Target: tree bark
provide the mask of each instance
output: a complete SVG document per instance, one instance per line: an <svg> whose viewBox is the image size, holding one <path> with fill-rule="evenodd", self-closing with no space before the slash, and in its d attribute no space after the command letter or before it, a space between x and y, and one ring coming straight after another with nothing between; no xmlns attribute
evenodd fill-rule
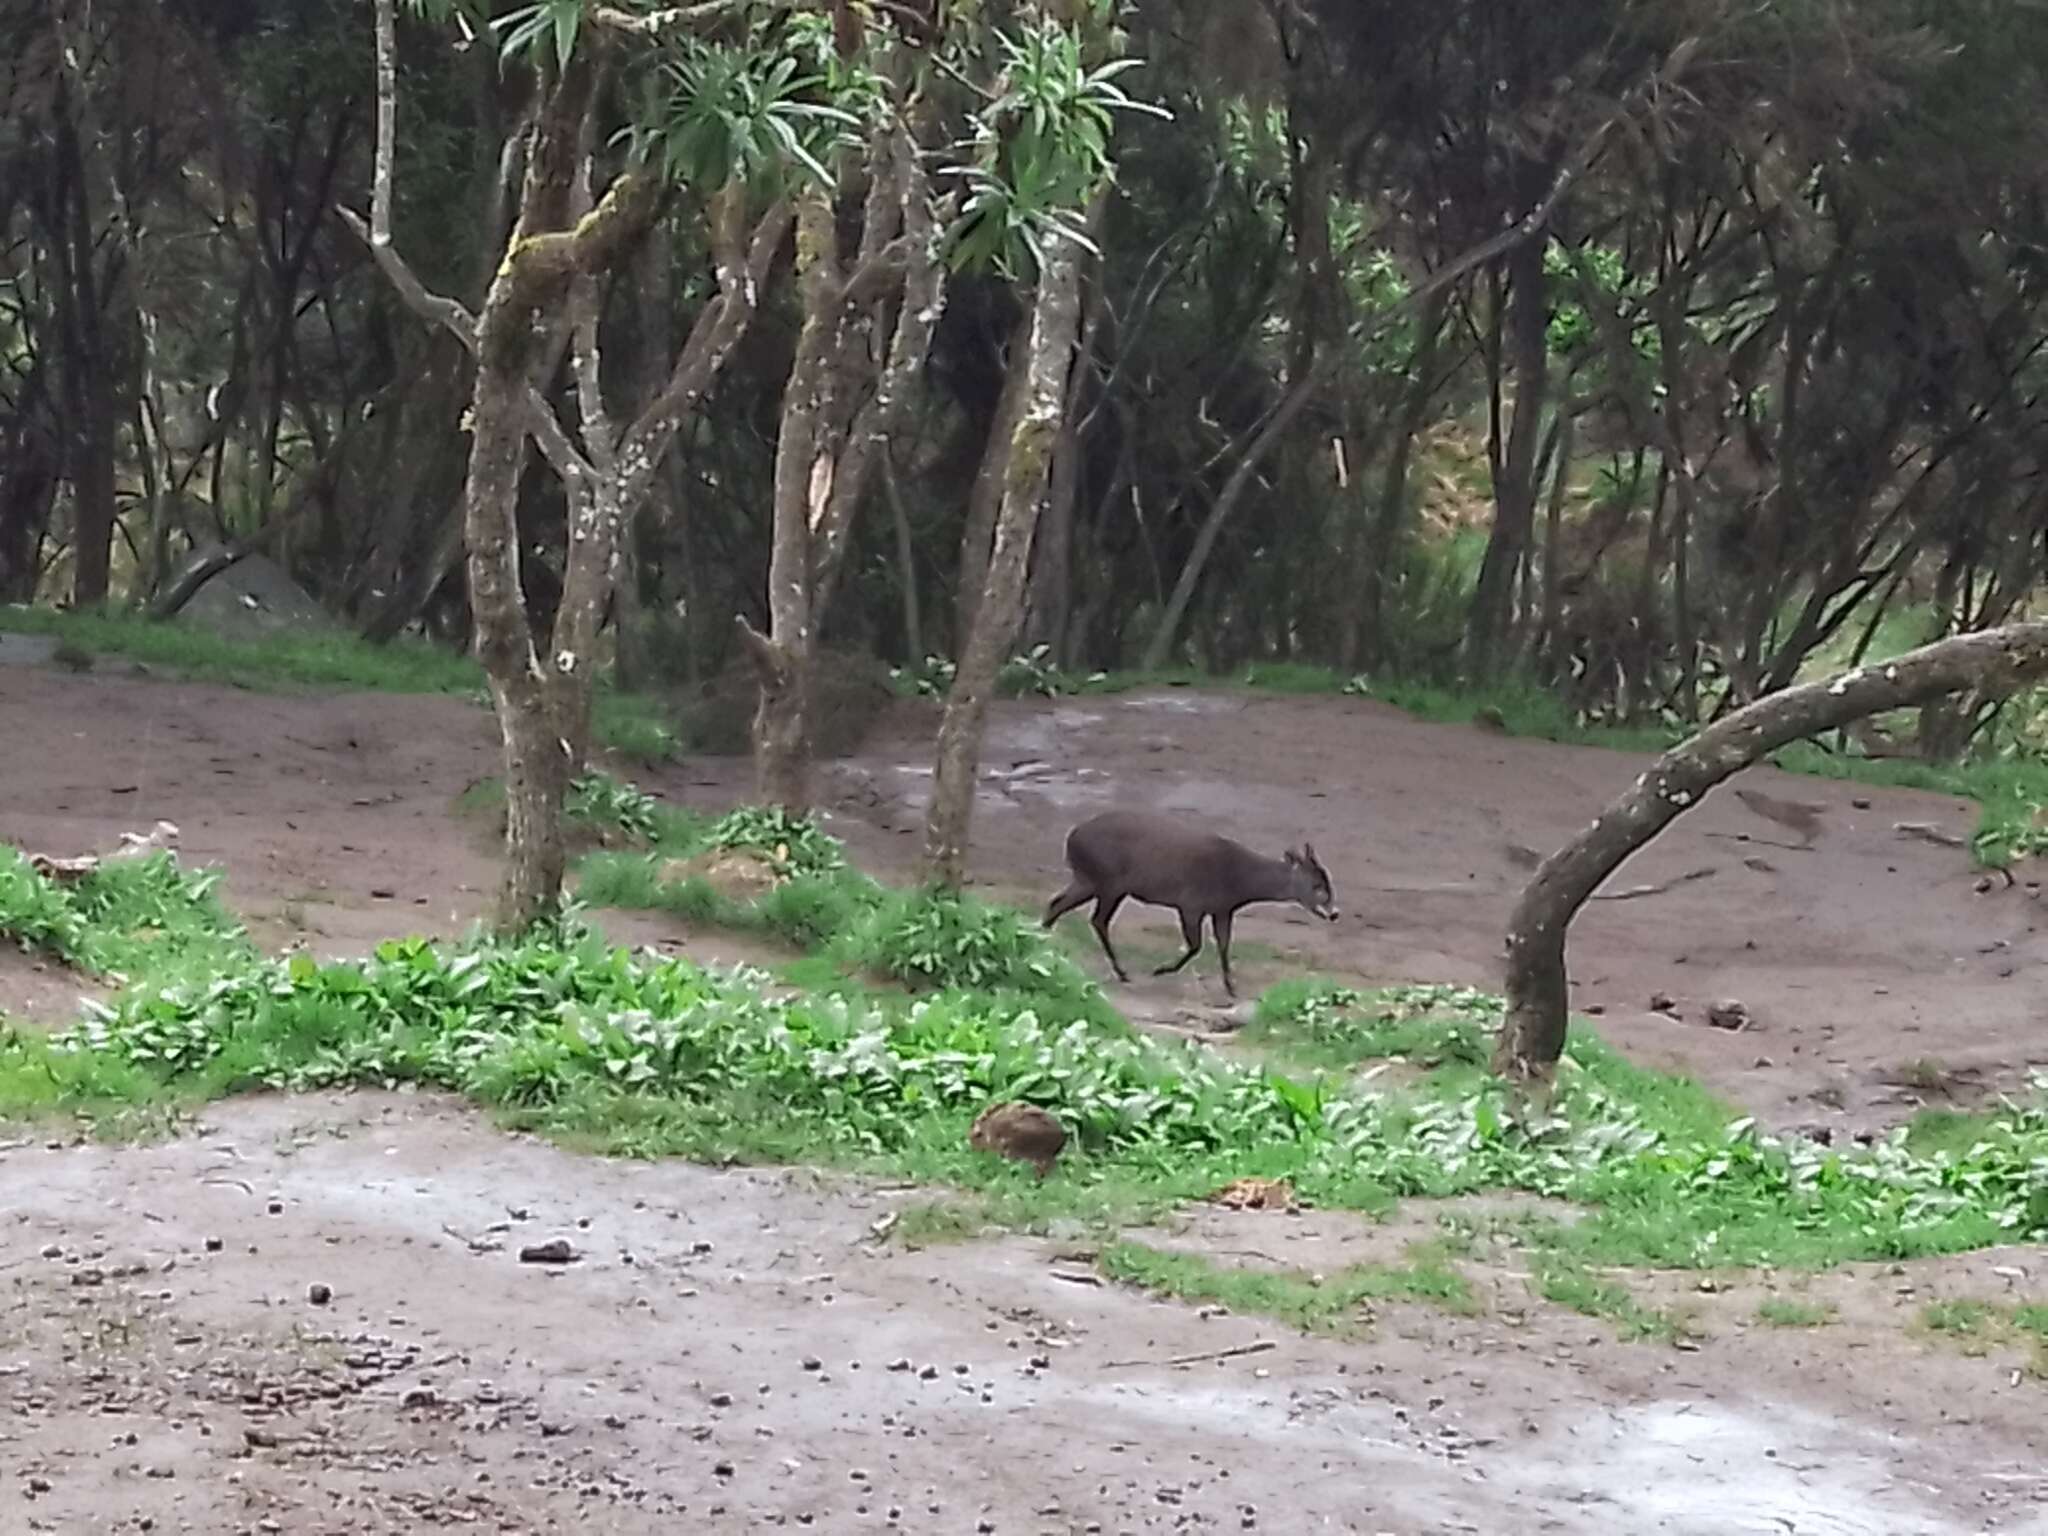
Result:
<svg viewBox="0 0 2048 1536"><path fill-rule="evenodd" d="M1544 242L1533 240L1516 247L1508 259L1511 294L1508 346L1515 384L1514 410L1504 453L1496 447L1500 474L1495 489L1495 518L1474 593L1468 628L1468 671L1479 681L1491 677L1507 638L1514 579L1531 541L1537 492L1537 461L1548 369L1546 334L1548 319L1547 287L1543 266Z"/></svg>
<svg viewBox="0 0 2048 1536"><path fill-rule="evenodd" d="M2048 621L2016 624L1936 642L1886 662L1788 689L1736 710L1662 755L1580 835L1542 863L1514 909L1507 937L1507 1011L1493 1061L1497 1072L1521 1080L1547 1078L1564 1050L1569 994L1565 955L1568 927L1580 908L1611 873L1720 782L1786 744L1882 712L1969 689L1980 696L2005 694L2048 674Z"/></svg>
<svg viewBox="0 0 2048 1536"><path fill-rule="evenodd" d="M1140 665L1144 670L1155 671L1166 666L1201 578L1220 534L1259 474L1268 455L1313 398L1340 353L1331 348L1291 381L1278 404L1246 447L1205 516L1189 554L1168 597L1160 619L1145 648Z"/></svg>
<svg viewBox="0 0 2048 1536"><path fill-rule="evenodd" d="M1012 359L1012 369L1024 373L1023 407L1007 442L990 446L1000 452L1002 495L995 523L985 589L975 607L975 622L961 649L938 734L935 779L925 827L924 871L927 881L950 889L963 884L982 738L989 698L1020 623L1032 542L1063 414L1079 322L1081 249L1063 238L1052 247L1039 277L1025 345Z"/></svg>
<svg viewBox="0 0 2048 1536"><path fill-rule="evenodd" d="M850 270L838 254L834 188L812 187L799 195L796 264L804 316L784 397L775 458L773 518L765 636L738 618L741 639L759 674L760 688L752 731L757 797L798 814L809 810L809 700L814 647L874 464L910 417L913 383L923 367L943 301L945 271L935 241L937 223L911 131L893 130L871 148L861 240ZM885 356L875 342L885 299L899 284L902 291Z"/></svg>

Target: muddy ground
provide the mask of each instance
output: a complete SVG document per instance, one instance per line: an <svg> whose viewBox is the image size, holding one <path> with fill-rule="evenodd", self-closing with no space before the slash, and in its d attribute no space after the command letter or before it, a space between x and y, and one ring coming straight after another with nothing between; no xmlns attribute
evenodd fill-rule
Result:
<svg viewBox="0 0 2048 1536"><path fill-rule="evenodd" d="M1488 1306L1477 1318L1389 1305L1361 1342L1339 1344L1116 1291L1058 1241L994 1240L914 1251L873 1239L874 1222L929 1196L805 1174L605 1163L500 1134L451 1104L364 1095L219 1105L204 1133L141 1149L5 1143L0 1160L0 1530L394 1532L461 1524L487 1530L1378 1531L2045 1532L2040 1385L2016 1356L1967 1355L1908 1326L1929 1298L2040 1296L2039 1250L1794 1279L1780 1287L1839 1308L1817 1331L1768 1330L1753 1320L1769 1276L1695 1294L1696 1278L1635 1277L1645 1297L1692 1314L1698 1348L1616 1341L1613 1327L1533 1301L1510 1251L1467 1262ZM1962 852L1898 836L1899 820L1967 834L1974 810L1954 800L1753 774L1760 787L1829 806L1812 850L1762 846L1789 838L1723 793L1613 881L1617 890L1715 869L1665 894L1594 906L1575 935L1576 1002L1639 1059L1685 1068L1776 1122L1878 1125L1933 1097L2018 1085L2041 1045L2036 892L2025 884L1980 895ZM979 881L1035 905L1057 883L1060 836L1080 813L1118 801L1179 807L1273 850L1306 834L1335 875L1345 922L1247 913L1238 979L1245 993L1305 968L1367 980L1495 981L1501 926L1520 875L1509 844L1548 851L1639 769L1636 759L1417 723L1371 702L1170 692L996 710L976 843ZM496 766L489 719L458 699L278 696L128 677L106 664L89 678L0 666L0 838L40 851L81 852L167 817L266 942L345 954L398 931L460 932L489 897L491 850L452 802ZM837 830L878 873L901 873L914 856L929 737L912 711L820 780ZM1227 1262L1315 1267L1398 1253L1432 1216L1412 1210L1385 1227L1320 1216L1199 1214L1172 1235ZM0 1009L55 1019L79 990L71 979L12 957L0 965ZM717 809L743 792L745 764L703 759L641 781L679 801ZM1153 1016L1217 996L1213 961L1191 976L1112 992ZM1171 915L1129 911L1118 935L1166 951ZM519 1263L518 1247L563 1236L581 1257L561 1270ZM1703 1023L1706 1002L1742 998L1758 1025L1732 1034Z"/></svg>

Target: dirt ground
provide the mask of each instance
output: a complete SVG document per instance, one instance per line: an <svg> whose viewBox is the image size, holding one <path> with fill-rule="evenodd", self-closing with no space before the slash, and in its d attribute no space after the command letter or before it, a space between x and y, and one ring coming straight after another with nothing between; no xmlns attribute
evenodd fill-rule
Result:
<svg viewBox="0 0 2048 1536"><path fill-rule="evenodd" d="M487 1530L1325 1531L2048 1532L2039 1382L1999 1352L1973 1357L1906 1328L1929 1298L2040 1296L2039 1249L1798 1280L1840 1317L1812 1332L1754 1325L1765 1277L1694 1295L1698 1277L1647 1280L1695 1313L1698 1348L1615 1341L1612 1326L1533 1302L1509 1252L1468 1266L1489 1304L1478 1318L1388 1306L1362 1343L1304 1339L1269 1323L1152 1302L1101 1284L1057 1241L991 1240L913 1252L872 1237L886 1213L931 1196L810 1175L603 1162L501 1134L452 1104L359 1095L219 1105L204 1134L128 1149L0 1142L0 1530L396 1532L459 1524ZM1762 774L1760 787L1829 806L1814 849L1766 847L1786 836L1722 793L1614 879L1616 891L1714 868L1665 894L1594 905L1574 935L1575 998L1629 1054L1691 1072L1775 1122L1871 1127L1937 1097L2015 1086L2041 1061L2036 889L1977 891L1964 853L1898 836L1900 820L1968 834L1973 808L1946 799ZM1342 924L1255 908L1240 925L1244 993L1305 968L1347 977L1495 983L1501 928L1521 874L1508 845L1548 851L1640 769L1633 758L1417 723L1371 702L1169 692L996 710L976 834L978 880L1034 906L1058 883L1061 836L1082 813L1119 801L1178 808L1269 850L1307 835L1335 876ZM267 943L351 954L392 933L461 931L488 900L494 860L453 801L495 767L495 732L481 711L452 698L284 697L131 677L106 664L89 678L1 665L0 839L54 854L90 850L165 817ZM858 759L820 771L832 826L877 873L907 870L929 775L926 727L906 711ZM1407 1210L1392 1224L1202 1212L1154 1242L1196 1243L1223 1261L1312 1267L1398 1253L1431 1216ZM718 809L744 793L745 763L701 759L640 781L678 801ZM0 964L0 1009L54 1020L80 988L12 956ZM1190 975L1112 993L1154 1016L1217 996L1213 958ZM1172 915L1127 909L1118 938L1167 948ZM1733 1034L1704 1023L1705 1004L1728 995L1748 1003L1757 1025ZM582 1256L561 1270L519 1262L517 1248L560 1235Z"/></svg>

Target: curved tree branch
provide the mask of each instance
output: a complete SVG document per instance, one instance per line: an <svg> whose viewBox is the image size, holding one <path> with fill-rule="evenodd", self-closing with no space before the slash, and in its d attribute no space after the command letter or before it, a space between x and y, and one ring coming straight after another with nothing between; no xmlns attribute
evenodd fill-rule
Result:
<svg viewBox="0 0 2048 1536"><path fill-rule="evenodd" d="M1570 922L1604 879L1715 786L1781 746L1868 716L1963 690L2000 696L2048 675L2048 620L2014 624L1935 642L1889 661L1785 690L1747 705L1664 753L1578 837L1543 862L1517 902L1507 936L1506 1015L1493 1062L1497 1072L1520 1079L1547 1079L1563 1051L1569 988L1564 952Z"/></svg>

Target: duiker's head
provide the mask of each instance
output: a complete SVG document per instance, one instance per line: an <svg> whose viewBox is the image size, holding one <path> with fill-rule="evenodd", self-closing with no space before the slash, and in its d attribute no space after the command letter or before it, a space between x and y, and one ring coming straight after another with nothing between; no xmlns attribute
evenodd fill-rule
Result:
<svg viewBox="0 0 2048 1536"><path fill-rule="evenodd" d="M1294 876L1293 899L1307 911L1330 922L1338 921L1340 913L1335 903L1330 876L1315 855L1312 846L1305 841L1299 850L1287 849L1283 856Z"/></svg>

